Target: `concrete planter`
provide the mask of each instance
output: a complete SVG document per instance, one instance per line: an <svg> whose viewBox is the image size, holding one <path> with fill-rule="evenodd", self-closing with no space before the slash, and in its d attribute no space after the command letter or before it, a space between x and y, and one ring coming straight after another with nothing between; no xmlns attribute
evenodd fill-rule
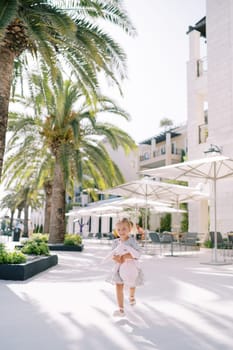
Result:
<svg viewBox="0 0 233 350"><path fill-rule="evenodd" d="M0 264L0 279L9 280L25 280L41 272L46 270L51 267L56 265L58 263L58 259L57 255L51 255L49 256L38 256L34 257L26 262L27 263L19 264Z"/></svg>
<svg viewBox="0 0 233 350"><path fill-rule="evenodd" d="M82 251L84 249L84 245L83 244L79 245L65 245L61 243L57 243L59 244L48 244L50 250L55 251Z"/></svg>

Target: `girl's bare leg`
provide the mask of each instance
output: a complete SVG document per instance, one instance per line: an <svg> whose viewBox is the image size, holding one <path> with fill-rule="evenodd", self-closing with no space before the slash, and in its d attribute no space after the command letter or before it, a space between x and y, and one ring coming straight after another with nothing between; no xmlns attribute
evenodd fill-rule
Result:
<svg viewBox="0 0 233 350"><path fill-rule="evenodd" d="M135 294L136 288L134 287L130 287L129 290L129 297L130 303L131 305L135 305L136 301L135 300Z"/></svg>
<svg viewBox="0 0 233 350"><path fill-rule="evenodd" d="M117 302L120 310L123 310L124 308L124 292L123 294L124 285L122 284L116 284L116 290Z"/></svg>

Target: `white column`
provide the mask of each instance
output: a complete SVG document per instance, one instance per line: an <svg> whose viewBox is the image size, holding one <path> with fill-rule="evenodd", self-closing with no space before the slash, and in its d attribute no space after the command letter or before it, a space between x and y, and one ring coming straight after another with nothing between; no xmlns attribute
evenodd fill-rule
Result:
<svg viewBox="0 0 233 350"><path fill-rule="evenodd" d="M166 150L166 165L172 164L171 163L171 134L172 133L168 132L166 134L166 146L165 144Z"/></svg>

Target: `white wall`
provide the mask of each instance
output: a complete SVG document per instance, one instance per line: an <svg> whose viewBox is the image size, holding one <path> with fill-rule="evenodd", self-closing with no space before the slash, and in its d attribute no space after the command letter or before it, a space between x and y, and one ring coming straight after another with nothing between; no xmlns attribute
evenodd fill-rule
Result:
<svg viewBox="0 0 233 350"><path fill-rule="evenodd" d="M223 154L233 158L233 67L233 2L229 0L220 1L216 0L207 0L207 27L208 49L208 94L209 116L209 142L222 147ZM233 205L233 178L229 180L219 180L217 184L217 229L223 233L223 234L233 229L232 213ZM213 216L213 210L211 206L211 216Z"/></svg>
<svg viewBox="0 0 233 350"><path fill-rule="evenodd" d="M138 179L139 163L139 154L138 149L132 151L128 154L125 154L125 153L122 147L120 147L116 150L113 150L109 144L105 142L105 146L111 157L113 161L117 164L121 171L125 179L125 182L131 181L137 179Z"/></svg>
<svg viewBox="0 0 233 350"><path fill-rule="evenodd" d="M195 77L195 61L198 57L198 34L195 30L189 34L190 44L190 60L187 65L188 81L188 133L189 159L196 159L204 156L203 151L207 150L211 143L221 147L224 155L229 156L233 158L233 54L233 4L232 0L207 0L206 6L207 36L207 48L208 68L206 76L206 81L202 79L202 89L200 86L200 79ZM219 180L217 183L217 229L224 234L233 229L232 213L233 211L233 179ZM204 100L208 100L208 138L206 143L198 145L198 124L200 120L203 106ZM194 205L189 214L193 215L190 221L191 229L200 224L195 223L195 218L202 222L205 228L204 218L209 215L206 210L206 205L200 202L200 205ZM210 230L214 230L213 223L213 194L210 200Z"/></svg>

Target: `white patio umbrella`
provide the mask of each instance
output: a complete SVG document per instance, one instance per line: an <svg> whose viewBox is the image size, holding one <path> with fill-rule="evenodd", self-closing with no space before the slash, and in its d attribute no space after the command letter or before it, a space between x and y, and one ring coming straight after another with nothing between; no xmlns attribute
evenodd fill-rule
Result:
<svg viewBox="0 0 233 350"><path fill-rule="evenodd" d="M76 211L76 215L83 216L100 216L105 215L111 213L115 213L123 212L124 210L122 207L118 206L109 205L103 204L104 205L100 205L97 207L87 207ZM80 219L75 219L74 222L78 221Z"/></svg>
<svg viewBox="0 0 233 350"><path fill-rule="evenodd" d="M92 206L91 205L81 209L77 210L76 211L76 217L73 221L74 223L79 221L79 218L84 216L95 217L108 217L108 218L112 217L116 217L120 218L128 215L124 212L124 208L123 208L119 206L115 206L104 203L101 206L101 202Z"/></svg>
<svg viewBox="0 0 233 350"><path fill-rule="evenodd" d="M145 201L147 200L145 198L135 197L129 197L127 198L121 197L112 204L117 207L117 206L129 208L136 208L134 207L140 208L145 207L146 203L149 206L168 206L168 203L160 202L162 201L149 200Z"/></svg>
<svg viewBox="0 0 233 350"><path fill-rule="evenodd" d="M184 186L167 183L156 181L149 177L145 177L139 180L135 180L110 189L105 191L104 193L109 194L117 195L125 197L129 197L144 198L145 202L145 208L147 212L148 206L148 200L154 200L165 201L165 202L177 205L182 202L187 202L190 200L199 200L204 198L208 199L208 194L202 192L193 187ZM147 231L147 214L146 217L145 224L145 228Z"/></svg>
<svg viewBox="0 0 233 350"><path fill-rule="evenodd" d="M171 207L166 203L161 202L157 201L149 200L147 202L147 208L152 212L159 214L167 213L174 214L181 213L185 213L188 211ZM131 197L129 198L125 198L115 202L114 204L115 206L119 205L124 208L126 208L135 209L137 214L139 208L144 208L146 203L144 198L141 198Z"/></svg>
<svg viewBox="0 0 233 350"><path fill-rule="evenodd" d="M130 217L130 213L123 211L118 211L117 213L115 212L111 212L103 214L96 214L98 213L94 214L94 215L98 217L99 216L105 217L120 218L118 219L125 217Z"/></svg>
<svg viewBox="0 0 233 350"><path fill-rule="evenodd" d="M214 252L213 259L212 263L216 264L220 263L217 259L217 208L216 191L216 187L217 181L223 179L228 178L233 176L233 159L223 156L213 156L209 157L171 165L159 168L149 169L143 171L140 173L155 177L166 178L170 178L178 180L185 180L187 181L193 178L201 180L212 181L213 185L214 211Z"/></svg>
<svg viewBox="0 0 233 350"><path fill-rule="evenodd" d="M136 225L136 221L139 215L139 209L147 207L147 209L153 209L157 208L158 210L162 208L169 208L167 203L166 203L159 201L151 200L147 200L143 197L144 198L136 197L129 197L127 198L121 197L113 203L113 207L114 206L118 207L119 206L123 208L128 209L131 211L132 216L132 220L134 223L134 225ZM166 210L162 211L165 212L165 211Z"/></svg>

